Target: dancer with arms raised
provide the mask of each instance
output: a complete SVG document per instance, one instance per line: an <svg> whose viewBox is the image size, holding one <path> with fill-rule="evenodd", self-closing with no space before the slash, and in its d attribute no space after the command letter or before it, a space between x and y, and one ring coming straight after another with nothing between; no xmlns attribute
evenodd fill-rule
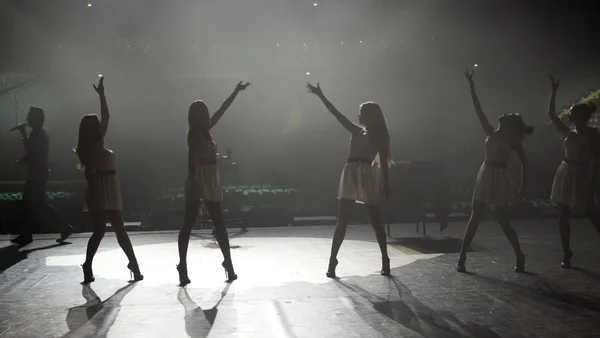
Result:
<svg viewBox="0 0 600 338"><path fill-rule="evenodd" d="M77 146L75 150L80 163L79 167L84 171L88 187L85 200L86 208L88 210L93 227L93 233L88 242L85 262L82 266L84 275L84 285L95 281L92 270L92 262L106 231L106 215L110 222L117 238L119 244L129 260L127 267L131 272L133 282L142 280L143 276L140 271L131 241L125 229L123 215L123 207L119 182L116 173L114 152L106 147L104 140L108 127L110 116L104 89L104 76L99 79L99 85L94 87L99 96L101 105L101 119L95 114L86 115L81 121L79 129L79 136Z"/></svg>
<svg viewBox="0 0 600 338"><path fill-rule="evenodd" d="M387 250L387 238L381 220L379 205L382 197L386 201L391 192L388 177L388 169L393 163L390 147L390 138L385 117L379 105L373 102L365 102L359 106L358 123L353 123L335 108L324 95L318 83L316 87L308 83L307 88L309 92L318 96L333 115L351 135L348 160L343 170L338 190L339 207L337 223L333 238L328 270L326 275L331 278L336 278L336 268L338 264L337 255L344 239L348 223L354 206L356 202L366 205L367 211L379 245L382 257L381 275L390 276L390 261ZM381 175L377 172L381 169Z"/></svg>
<svg viewBox="0 0 600 338"><path fill-rule="evenodd" d="M562 268L570 268L573 254L570 247L570 210L585 211L597 231L600 232L600 214L595 207L594 193L600 159L600 134L598 130L587 125L592 115L596 110L595 104L591 102L585 103L579 103L572 106L568 114L568 119L573 128L566 126L556 114L555 101L559 81L550 76L552 90L548 113L552 123L563 139L564 159L557 170L552 187L551 198L558 205L559 213L559 230L563 252L563 256L561 264Z"/></svg>
<svg viewBox="0 0 600 338"><path fill-rule="evenodd" d="M178 237L179 263L177 267L181 287L191 283L187 271L187 254L190 236L200 207L200 203L203 202L209 213L215 229L214 233L224 258L222 265L225 270L227 281L231 282L237 279L237 275L235 274L231 257L229 240L223 217L222 206L223 196L217 164L217 148L210 131L217 123L232 103L239 92L245 90L251 83L239 82L233 93L225 100L221 106L211 117L207 105L202 101L194 101L189 108L188 117L189 130L187 135L188 151L188 172L185 184L185 210L184 221Z"/></svg>
<svg viewBox="0 0 600 338"><path fill-rule="evenodd" d="M522 198L526 189L528 180L528 162L522 143L525 136L533 133L534 128L526 126L521 116L517 114L506 114L499 117L499 125L496 130L488 121L483 111L475 90L475 85L473 79L473 72L466 71L465 75L470 85L471 94L476 113L487 137L485 143L485 160L478 173L473 193L472 210L463 239L460 255L457 266L457 272L466 272L465 260L467 252L474 237L487 205L494 206L497 218L502 230L510 243L516 255L515 272L524 272L525 256L521 250L518 235L510 224L509 209L509 203L511 199L511 183L507 167L511 154L515 151L521 162L522 183L516 198Z"/></svg>

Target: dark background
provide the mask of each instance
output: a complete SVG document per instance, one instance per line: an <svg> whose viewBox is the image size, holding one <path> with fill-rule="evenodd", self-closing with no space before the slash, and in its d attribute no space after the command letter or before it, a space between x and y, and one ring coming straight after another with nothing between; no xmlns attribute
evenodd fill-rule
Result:
<svg viewBox="0 0 600 338"><path fill-rule="evenodd" d="M334 201L337 184L346 155L349 136L315 97L305 93L304 83L320 81L325 94L347 117L355 118L359 104L370 99L379 103L387 116L395 159L441 161L452 184L471 188L483 156L484 135L475 116L463 71L476 65L477 89L490 122L506 112L519 112L537 132L524 143L532 164L530 195L547 198L555 171L562 157L562 145L557 133L545 122L550 88L547 76L551 72L562 80L557 103L563 109L600 85L597 6L592 1L469 1L465 0L391 1L338 0L322 1L287 0L149 1L1 0L0 29L1 85L6 86L28 77L37 79L29 87L0 96L0 180L21 180L25 172L11 164L24 153L17 133L7 130L25 118L29 105L44 107L51 139L51 161L54 180L84 180L72 153L82 115L99 111L99 102L92 86L103 73L112 119L106 142L117 154L119 176L127 203L155 194L160 188L182 188L186 167L185 137L188 105L202 98L214 112L241 79L254 84L241 93L213 132L220 149L232 148L239 170L224 175L224 184L279 184L303 190L307 200ZM514 177L518 184L518 163L513 163Z"/></svg>

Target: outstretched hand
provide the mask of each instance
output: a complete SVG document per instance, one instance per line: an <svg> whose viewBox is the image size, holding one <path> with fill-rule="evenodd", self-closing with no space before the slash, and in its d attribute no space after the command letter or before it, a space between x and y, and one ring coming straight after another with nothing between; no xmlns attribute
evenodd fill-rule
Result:
<svg viewBox="0 0 600 338"><path fill-rule="evenodd" d="M309 83L307 83L307 91L310 93L317 95L322 95L323 93L320 86L320 82L319 84L318 82L316 87L312 85Z"/></svg>
<svg viewBox="0 0 600 338"><path fill-rule="evenodd" d="M466 70L464 73L465 76L469 82L471 89L473 89L475 85L474 84L473 75L474 77L474 71L472 71Z"/></svg>
<svg viewBox="0 0 600 338"><path fill-rule="evenodd" d="M550 74L549 78L551 82L551 86L553 94L554 93L556 93L560 83L560 80L556 79L551 75Z"/></svg>
<svg viewBox="0 0 600 338"><path fill-rule="evenodd" d="M240 81L237 85L235 89L237 91L242 91L246 89L251 83L249 82L243 83L243 81Z"/></svg>
<svg viewBox="0 0 600 338"><path fill-rule="evenodd" d="M104 76L100 77L100 78L98 86L94 85L93 86L95 90L100 96L104 96L104 86L103 82L104 80Z"/></svg>

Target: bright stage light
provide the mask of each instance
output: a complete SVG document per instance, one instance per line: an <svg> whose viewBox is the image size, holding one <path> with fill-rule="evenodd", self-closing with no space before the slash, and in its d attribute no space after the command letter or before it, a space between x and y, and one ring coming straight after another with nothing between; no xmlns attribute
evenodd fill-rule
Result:
<svg viewBox="0 0 600 338"><path fill-rule="evenodd" d="M101 78L104 76L102 74L98 74L98 77Z"/></svg>
<svg viewBox="0 0 600 338"><path fill-rule="evenodd" d="M318 3L314 3L313 6L316 7L318 6Z"/></svg>
<svg viewBox="0 0 600 338"><path fill-rule="evenodd" d="M88 3L87 6L88 7L92 7L92 3Z"/></svg>
<svg viewBox="0 0 600 338"><path fill-rule="evenodd" d="M308 77L311 73L310 72L306 72L306 74Z"/></svg>
<svg viewBox="0 0 600 338"><path fill-rule="evenodd" d="M477 68L478 66L478 64L474 64L474 67Z"/></svg>

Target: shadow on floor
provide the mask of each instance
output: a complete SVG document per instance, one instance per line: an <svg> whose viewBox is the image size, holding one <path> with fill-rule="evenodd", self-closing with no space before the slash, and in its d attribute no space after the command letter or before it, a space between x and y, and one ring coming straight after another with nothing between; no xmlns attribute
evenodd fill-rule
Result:
<svg viewBox="0 0 600 338"><path fill-rule="evenodd" d="M515 290L525 297L529 297L534 301L564 312L573 312L574 308L600 313L600 299L596 299L592 298L587 295L575 292L566 292L558 285L536 274L529 273L532 284L528 285L507 281L502 281L491 277L474 274L471 275L478 279L483 280L491 284L510 289Z"/></svg>
<svg viewBox="0 0 600 338"><path fill-rule="evenodd" d="M336 280L335 282L341 290L345 292L356 305L356 313L362 317L371 327L380 332L385 332L382 321L368 316L369 310L356 301L356 294L372 304L373 308L382 314L405 327L425 337L461 337L494 338L501 337L491 329L475 323L467 323L463 322L450 312L436 311L426 305L413 296L409 288L404 285L395 277L389 278L388 286L391 292L397 292L397 300L389 300L368 291L357 285L370 285L369 281L361 280L368 277L353 277L351 282Z"/></svg>
<svg viewBox="0 0 600 338"><path fill-rule="evenodd" d="M216 319L219 305L229 290L231 284L227 284L225 288L220 293L220 297L214 306L210 309L204 310L191 299L186 288L180 288L180 289L177 295L177 300L183 305L185 312L184 322L186 331L189 337L198 338L204 338L208 336Z"/></svg>
<svg viewBox="0 0 600 338"><path fill-rule="evenodd" d="M27 258L28 254L38 251L50 249L62 246L72 244L68 242L62 242L49 245L22 250L18 250L21 248L16 244L10 244L0 248L0 273L1 273L14 265ZM32 244L27 245L31 246Z"/></svg>
<svg viewBox="0 0 600 338"><path fill-rule="evenodd" d="M396 238L388 244L399 249L401 251L403 250L397 247L405 247L415 251L421 254L451 253L460 253L462 243L462 239L458 238L447 238L435 239L424 237L411 237L407 238ZM475 251L471 246L469 252Z"/></svg>
<svg viewBox="0 0 600 338"><path fill-rule="evenodd" d="M121 308L120 304L126 295L133 290L136 284L130 283L115 292L112 296L103 301L99 298L89 285L82 285L82 295L86 301L85 304L70 308L68 311L66 320L69 331L62 337L105 337L114 323Z"/></svg>

